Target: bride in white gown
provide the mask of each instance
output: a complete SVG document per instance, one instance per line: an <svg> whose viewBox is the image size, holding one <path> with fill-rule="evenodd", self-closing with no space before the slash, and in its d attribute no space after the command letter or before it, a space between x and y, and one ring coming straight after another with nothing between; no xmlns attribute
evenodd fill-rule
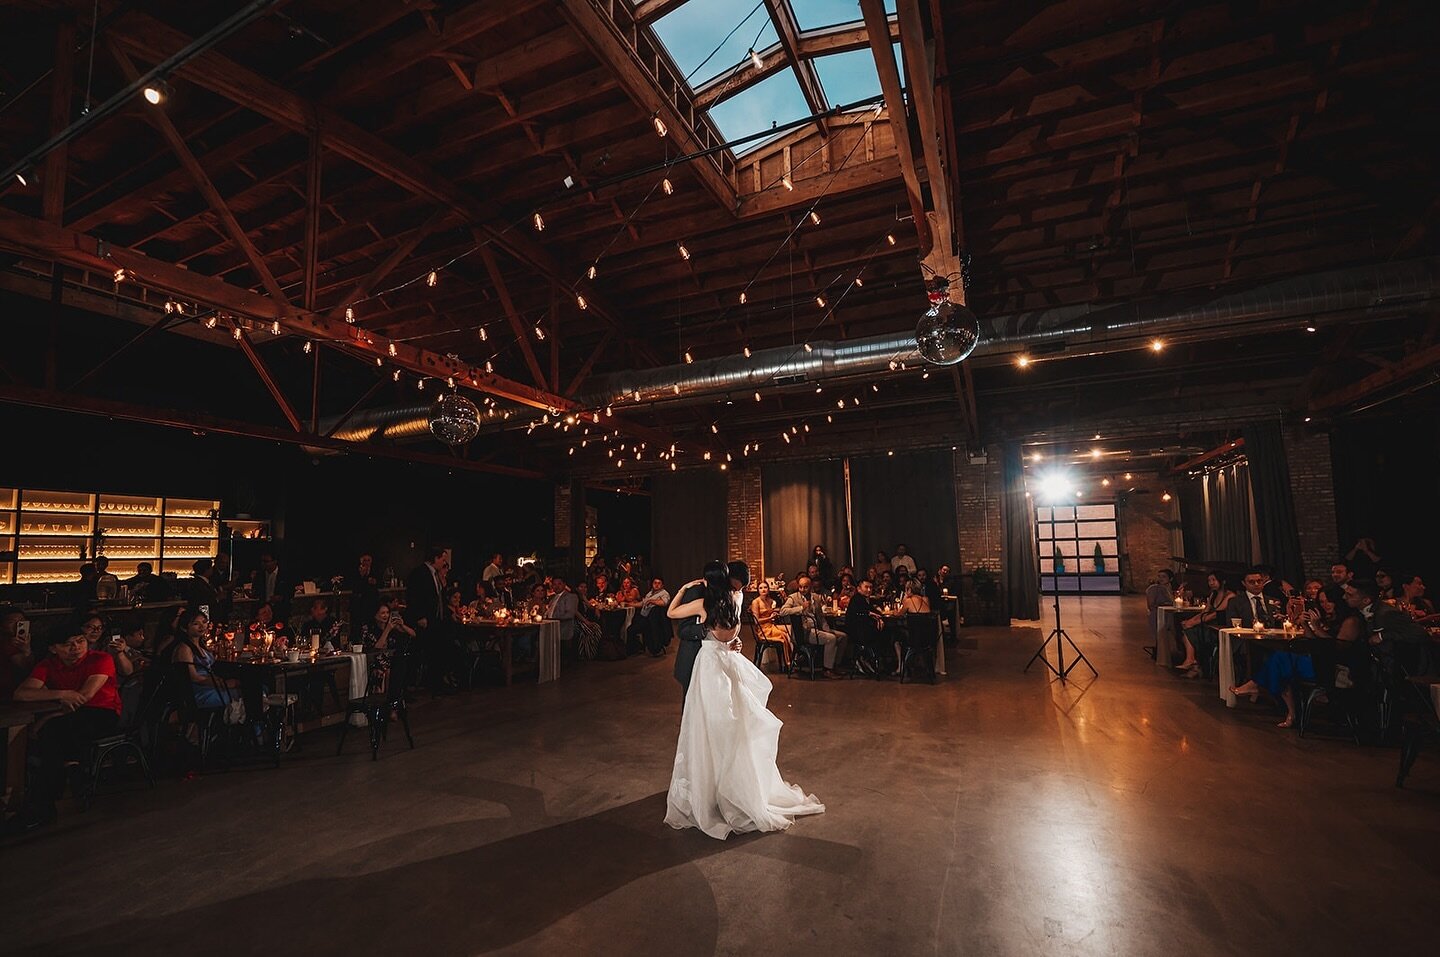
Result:
<svg viewBox="0 0 1440 957"><path fill-rule="evenodd" d="M686 696L664 822L675 828L697 827L710 836L722 840L734 833L788 829L796 816L825 812L825 805L782 778L776 764L781 721L768 710L767 702L772 682L734 646L739 629L741 591L732 591L731 577L743 587L750 575L742 562L733 562L728 570L706 571L705 596L672 609L671 617L679 618L699 614L706 628Z"/></svg>

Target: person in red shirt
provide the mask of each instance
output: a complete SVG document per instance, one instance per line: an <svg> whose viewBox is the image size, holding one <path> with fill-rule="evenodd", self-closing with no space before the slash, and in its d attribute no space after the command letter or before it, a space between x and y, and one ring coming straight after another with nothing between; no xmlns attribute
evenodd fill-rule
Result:
<svg viewBox="0 0 1440 957"><path fill-rule="evenodd" d="M114 662L108 653L90 650L80 621L54 631L47 642L50 655L38 662L14 693L16 702L56 702L63 712L45 720L36 735L35 752L41 764L15 826L26 830L55 821L55 803L64 787L66 761L80 759L91 741L117 731L121 706Z"/></svg>

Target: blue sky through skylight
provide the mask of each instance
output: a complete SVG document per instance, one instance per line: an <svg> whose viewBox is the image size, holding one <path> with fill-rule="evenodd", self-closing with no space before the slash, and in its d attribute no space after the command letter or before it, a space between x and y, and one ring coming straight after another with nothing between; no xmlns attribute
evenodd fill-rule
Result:
<svg viewBox="0 0 1440 957"><path fill-rule="evenodd" d="M756 5L755 0L690 0L682 6L654 23L652 27L683 74L689 76L692 89L742 61L750 48L762 50L779 40L763 4L722 44L722 40Z"/></svg>
<svg viewBox="0 0 1440 957"><path fill-rule="evenodd" d="M792 69L786 69L716 105L709 110L709 115L727 141L769 129L774 124L781 124L809 115L810 111ZM747 152L761 141L735 148L737 153Z"/></svg>
<svg viewBox="0 0 1440 957"><path fill-rule="evenodd" d="M792 0L796 19L802 31L807 31L843 23L848 23L864 19L858 0ZM885 0L884 8L888 15L896 10L895 0Z"/></svg>
<svg viewBox="0 0 1440 957"><path fill-rule="evenodd" d="M868 48L815 58L813 62L831 106L844 105L881 92L873 54Z"/></svg>

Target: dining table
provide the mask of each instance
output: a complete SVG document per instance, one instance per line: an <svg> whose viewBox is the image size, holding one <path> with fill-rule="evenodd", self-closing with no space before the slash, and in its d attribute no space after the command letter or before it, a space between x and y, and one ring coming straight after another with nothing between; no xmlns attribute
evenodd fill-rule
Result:
<svg viewBox="0 0 1440 957"><path fill-rule="evenodd" d="M0 726L5 729L7 741L5 767L5 807L17 809L23 801L29 727L40 719L62 711L61 705L54 701L34 702L0 701Z"/></svg>
<svg viewBox="0 0 1440 957"><path fill-rule="evenodd" d="M904 627L907 612L896 608L879 607L877 611L889 626ZM943 627L937 638L935 661L935 674L942 676L946 676L945 645ZM825 610L825 616L831 627L844 633L845 615L838 607L828 606Z"/></svg>
<svg viewBox="0 0 1440 957"><path fill-rule="evenodd" d="M1181 620L1187 617L1203 613L1208 610L1204 604L1191 605L1174 604L1157 606L1156 610L1155 657L1155 666L1170 667L1173 662L1173 657L1180 649L1175 622L1171 620L1172 615Z"/></svg>
<svg viewBox="0 0 1440 957"><path fill-rule="evenodd" d="M1274 628L1266 628L1262 630L1235 627L1219 629L1219 642L1217 676L1219 696L1230 709L1236 707L1237 701L1236 696L1229 690L1235 685L1233 649L1235 641L1257 640L1290 641L1306 637L1303 631Z"/></svg>
<svg viewBox="0 0 1440 957"><path fill-rule="evenodd" d="M536 635L536 656L534 667L537 674L537 684L558 680L560 667L560 621L555 619L542 619L538 621L519 621L512 618L487 617L462 620L461 625L496 641L500 651L502 672L506 686L512 685L515 673L514 638L524 634Z"/></svg>
<svg viewBox="0 0 1440 957"><path fill-rule="evenodd" d="M217 677L239 680L247 715L256 720L265 719L277 756L282 749L285 725L289 724L292 734L296 735L346 721L349 701L364 695L368 672L368 654L345 651L326 654L301 654L295 662L285 657L242 654L238 657L217 658L210 668ZM325 712L322 690L317 714L303 720L286 696L299 693L286 690L313 676L326 676L337 708ZM346 700L341 700L339 673L345 669ZM271 709L267 705L267 700L288 702L282 707Z"/></svg>

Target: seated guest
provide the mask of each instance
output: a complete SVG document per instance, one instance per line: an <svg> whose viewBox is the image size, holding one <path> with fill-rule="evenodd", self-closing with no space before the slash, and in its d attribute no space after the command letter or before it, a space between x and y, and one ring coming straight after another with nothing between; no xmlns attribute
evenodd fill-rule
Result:
<svg viewBox="0 0 1440 957"><path fill-rule="evenodd" d="M1350 582L1355 576L1353 571L1344 560L1331 564L1330 575L1331 582L1326 589L1333 604L1339 609L1343 609L1345 605L1344 586Z"/></svg>
<svg viewBox="0 0 1440 957"><path fill-rule="evenodd" d="M641 597L638 587L630 577L626 576L622 578L615 594L617 602L629 604L639 603Z"/></svg>
<svg viewBox="0 0 1440 957"><path fill-rule="evenodd" d="M1412 616L1419 618L1434 615L1436 610L1434 605L1425 595L1425 584L1421 576L1415 574L1402 584L1402 603L1410 609Z"/></svg>
<svg viewBox="0 0 1440 957"><path fill-rule="evenodd" d="M465 604L461 590L458 585L447 585L444 594L446 613L445 620L459 621L465 611Z"/></svg>
<svg viewBox="0 0 1440 957"><path fill-rule="evenodd" d="M823 545L817 544L812 550L810 562L816 569L816 576L806 576L811 578L813 587L822 590L829 587L835 577L835 569Z"/></svg>
<svg viewBox="0 0 1440 957"><path fill-rule="evenodd" d="M1223 626L1222 617L1234 594L1222 581L1219 575L1213 572L1207 576L1208 595L1205 601L1205 610L1181 621L1183 646L1185 653L1184 660L1175 667L1189 678L1198 678L1201 674L1201 661L1208 662L1218 639L1218 629Z"/></svg>
<svg viewBox="0 0 1440 957"><path fill-rule="evenodd" d="M553 593L544 609L543 618L560 621L560 642L568 642L574 638L580 602L579 596L569 588L568 582L562 576L555 576L552 580Z"/></svg>
<svg viewBox="0 0 1440 957"><path fill-rule="evenodd" d="M1262 691L1282 701L1286 708L1286 717L1277 727L1292 728L1296 717L1293 683L1296 679L1315 680L1315 673L1311 656L1281 650L1272 653L1252 679L1230 689L1234 695L1249 695L1253 700ZM1302 626L1309 637L1324 639L1334 638L1356 651L1344 651L1338 657L1356 673L1355 666L1363 655L1367 630L1361 617L1355 614L1341 619L1337 631L1332 635L1325 627L1318 611L1308 611ZM1347 584L1344 589L1353 608L1362 598L1352 585Z"/></svg>
<svg viewBox="0 0 1440 957"><path fill-rule="evenodd" d="M1383 656L1392 657L1402 665L1408 674L1420 674L1424 671L1429 636L1425 629L1414 620L1408 612L1378 600L1376 596L1379 589L1374 582L1352 579L1346 590L1347 602L1362 616L1370 634L1370 644L1378 647Z"/></svg>
<svg viewBox="0 0 1440 957"><path fill-rule="evenodd" d="M652 579L650 589L641 601L626 636L627 641L639 640L651 655L657 657L663 654L671 639L671 629L668 618L663 614L656 614L656 609L667 609L671 597L662 580L657 577Z"/></svg>
<svg viewBox="0 0 1440 957"><path fill-rule="evenodd" d="M874 598L881 600L887 600L895 595L893 573L887 570L880 574L878 577L874 591Z"/></svg>
<svg viewBox="0 0 1440 957"><path fill-rule="evenodd" d="M871 602L873 584L868 580L862 580L846 604L845 631L854 645L868 651L870 658L868 664L861 667L882 668L881 655L884 649L880 634L886 625L884 619L875 609ZM864 659L856 656L856 663L859 667Z"/></svg>
<svg viewBox="0 0 1440 957"><path fill-rule="evenodd" d="M928 613L932 610L929 600L918 581L911 581L906 584L901 606L903 612L910 613Z"/></svg>
<svg viewBox="0 0 1440 957"><path fill-rule="evenodd" d="M791 654L790 633L789 627L775 622L778 610L769 582L762 579L757 584L757 597L751 601L750 611L755 621L756 634L762 639L781 643L780 663L781 669L788 668Z"/></svg>
<svg viewBox="0 0 1440 957"><path fill-rule="evenodd" d="M595 598L603 601L610 597L613 592L612 587L606 574L602 572L594 577L592 581L592 588Z"/></svg>
<svg viewBox="0 0 1440 957"><path fill-rule="evenodd" d="M857 590L855 584L847 579L840 586L839 592L835 599L836 605L842 612L847 611L850 603Z"/></svg>
<svg viewBox="0 0 1440 957"><path fill-rule="evenodd" d="M322 647L327 644L334 648L340 644L339 636L340 624L330 613L329 600L322 598L315 600L311 606L309 616L300 628L301 634L306 638L318 635Z"/></svg>
<svg viewBox="0 0 1440 957"><path fill-rule="evenodd" d="M239 681L219 678L210 672L216 658L202 645L210 630L210 620L197 609L186 609L179 621L179 635L171 648L169 662L185 666L193 691L196 708L213 709L226 707L239 687Z"/></svg>
<svg viewBox="0 0 1440 957"><path fill-rule="evenodd" d="M29 673L34 664L30 631L30 624L22 610L10 606L2 606L0 610L0 701L12 700L14 691Z"/></svg>
<svg viewBox="0 0 1440 957"><path fill-rule="evenodd" d="M1258 567L1251 567L1242 578L1243 591L1233 596L1226 606L1226 627L1253 628L1258 621L1263 627L1272 627L1279 619L1278 609L1267 600L1263 591L1268 576Z"/></svg>
<svg viewBox="0 0 1440 957"><path fill-rule="evenodd" d="M823 644L823 666L827 676L836 676L837 661L843 660L846 638L844 633L831 630L825 614L824 600L820 594L814 590L814 583L809 576L804 576L797 582L797 590L787 597L779 612L780 617L801 614L805 639L811 644Z"/></svg>
<svg viewBox="0 0 1440 957"><path fill-rule="evenodd" d="M369 681L374 693L379 693L386 689L394 653L401 643L415 639L416 631L404 623L400 613L392 611L390 604L382 599L369 621L361 626L360 641L371 654L369 664Z"/></svg>
<svg viewBox="0 0 1440 957"><path fill-rule="evenodd" d="M153 565L149 562L140 562L136 567L136 575L121 582L129 591L131 601L136 604L166 600L168 596L164 580L154 574Z"/></svg>
<svg viewBox="0 0 1440 957"><path fill-rule="evenodd" d="M78 622L57 627L47 640L48 656L36 663L30 674L14 692L16 702L56 702L62 707L62 713L44 720L36 734L34 752L40 763L20 815L6 826L9 831L23 831L54 822L56 815L55 804L64 786L66 762L80 760L91 741L114 733L119 725L121 703L112 659L106 653L92 651Z"/></svg>
<svg viewBox="0 0 1440 957"><path fill-rule="evenodd" d="M890 559L891 570L898 572L903 566L909 575L913 575L917 568L914 558L908 554L908 548L904 543L896 544L895 555Z"/></svg>
<svg viewBox="0 0 1440 957"><path fill-rule="evenodd" d="M887 553L883 550L877 550L875 560L865 577L877 583L882 572L890 572L892 567L890 559Z"/></svg>
<svg viewBox="0 0 1440 957"><path fill-rule="evenodd" d="M103 602L115 601L119 594L119 580L113 573L108 572L109 559L103 555L95 557L95 568L96 572L94 597L96 601Z"/></svg>
<svg viewBox="0 0 1440 957"><path fill-rule="evenodd" d="M484 580L477 580L474 586L475 596L467 606L467 611L470 616L482 618L491 614L493 609L503 606L500 599L491 595L491 588ZM499 578L494 583L499 584Z"/></svg>
<svg viewBox="0 0 1440 957"><path fill-rule="evenodd" d="M1398 598L1392 577L1388 571L1383 568L1376 570L1374 578L1377 590L1376 599L1383 602L1390 603L1396 602Z"/></svg>
<svg viewBox="0 0 1440 957"><path fill-rule="evenodd" d="M1269 565L1258 566L1267 579L1262 591L1268 602L1275 606L1279 606L1283 608L1288 598L1295 590L1293 585L1276 576L1275 569Z"/></svg>
<svg viewBox="0 0 1440 957"><path fill-rule="evenodd" d="M491 556L490 562L485 567L482 572L481 581L484 585L493 587L492 584L504 575L503 560L503 555L500 553L496 553Z"/></svg>
<svg viewBox="0 0 1440 957"><path fill-rule="evenodd" d="M213 561L209 558L202 558L192 563L192 577L181 580L184 599L190 607L206 609L208 615L216 610L217 594L210 578L213 568Z"/></svg>
<svg viewBox="0 0 1440 957"><path fill-rule="evenodd" d="M143 623L137 616L116 623L115 632L106 648L114 663L122 702L122 726L126 725L140 703L142 684L142 674L149 663L143 651L146 639Z"/></svg>
<svg viewBox="0 0 1440 957"><path fill-rule="evenodd" d="M1172 605L1174 598L1173 588L1174 576L1170 569L1164 568L1157 570L1155 580L1146 588L1146 604L1149 616L1149 635L1155 635L1158 630L1159 607ZM1164 662L1167 666L1170 662Z"/></svg>
<svg viewBox="0 0 1440 957"><path fill-rule="evenodd" d="M80 616L76 619L79 623L80 630L84 635L92 651L104 652L107 642L104 634L105 622L100 614L92 612Z"/></svg>

